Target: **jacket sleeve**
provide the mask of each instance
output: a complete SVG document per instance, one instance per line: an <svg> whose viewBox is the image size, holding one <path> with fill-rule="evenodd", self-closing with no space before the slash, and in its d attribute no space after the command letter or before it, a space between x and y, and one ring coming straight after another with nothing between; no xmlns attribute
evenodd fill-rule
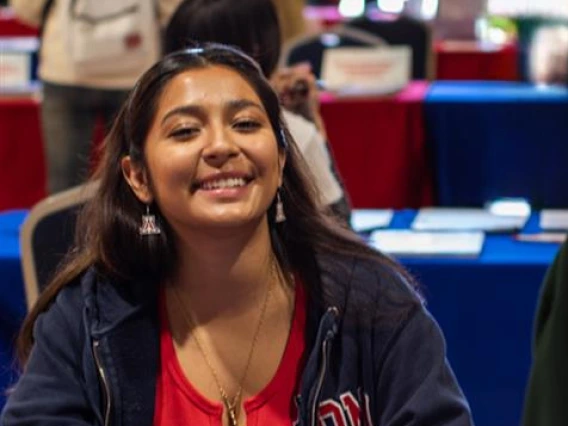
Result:
<svg viewBox="0 0 568 426"><path fill-rule="evenodd" d="M0 424L4 426L91 426L99 423L89 401L88 392L84 379L85 375L81 366L83 362L84 342L81 320L72 321L66 316L67 310L56 302L48 311L40 316L36 322L34 329L35 343L25 370L8 399L0 420ZM98 388L93 391L98 393Z"/></svg>
<svg viewBox="0 0 568 426"><path fill-rule="evenodd" d="M14 11L17 17L23 22L27 24L35 27L39 27L41 23L42 13L45 6L48 0L9 0L9 5Z"/></svg>
<svg viewBox="0 0 568 426"><path fill-rule="evenodd" d="M401 426L469 426L473 424L468 404L447 361L445 353L445 342L439 327L432 317L424 308L420 307L392 337L390 343L382 355L380 365L382 366L377 379L377 408L376 418L380 419L379 425L386 426L396 425Z"/></svg>
<svg viewBox="0 0 568 426"><path fill-rule="evenodd" d="M529 426L537 425L556 426L566 425L568 417L568 406L566 402L566 395L568 391L568 325L568 243L565 243L549 269L542 284L535 322L535 332L533 344L533 363L530 374L526 395L523 419L523 424Z"/></svg>

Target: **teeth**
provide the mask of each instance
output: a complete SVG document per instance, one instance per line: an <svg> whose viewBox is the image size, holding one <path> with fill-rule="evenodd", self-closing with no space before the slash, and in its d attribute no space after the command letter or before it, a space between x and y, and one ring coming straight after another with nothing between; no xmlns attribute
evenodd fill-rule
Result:
<svg viewBox="0 0 568 426"><path fill-rule="evenodd" d="M247 184L244 178L229 178L227 179L223 179L215 181L205 182L207 183L202 184L202 188L206 190L229 188L241 187Z"/></svg>

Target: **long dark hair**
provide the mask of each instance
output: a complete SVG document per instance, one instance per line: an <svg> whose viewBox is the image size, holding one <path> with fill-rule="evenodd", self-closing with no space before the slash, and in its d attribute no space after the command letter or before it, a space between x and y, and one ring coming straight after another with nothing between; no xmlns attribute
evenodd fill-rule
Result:
<svg viewBox="0 0 568 426"><path fill-rule="evenodd" d="M265 76L270 76L276 68L279 60L281 49L281 37L277 11L271 0L185 0L178 7L169 22L165 32L165 52L170 53L185 48L194 41L201 42L213 42L235 46L239 48L258 62Z"/></svg>
<svg viewBox="0 0 568 426"><path fill-rule="evenodd" d="M349 289L349 277L346 273L356 259L366 259L379 279L400 281L401 276L411 282L405 271L393 261L368 247L357 235L346 229L318 207L316 190L306 170L306 166L291 136L282 120L278 98L256 63L237 49L217 44L207 44L168 55L147 71L140 79L129 95L104 143L103 155L93 179L101 181L97 191L84 207L78 217L76 246L70 252L64 265L56 274L25 319L18 341L18 358L24 366L33 344L33 326L38 316L48 308L62 288L77 280L86 269L92 267L111 282L136 284L140 288L150 289L170 278L176 266L177 256L172 230L162 216L156 204L153 208L163 232L151 237L139 235L140 219L146 207L137 199L122 174L121 161L128 154L135 163L145 168L144 145L163 90L173 78L184 71L218 65L228 67L241 75L257 93L266 111L280 148L286 152L286 156L281 193L287 219L283 224L275 223L275 202L269 207L268 214L272 246L278 261L284 271L297 273L301 276L310 295L324 303L338 305ZM321 277L326 274L341 285L323 287ZM321 258L333 256L334 262L317 262L315 258ZM404 309L413 298L403 298ZM340 262L341 256L351 262Z"/></svg>

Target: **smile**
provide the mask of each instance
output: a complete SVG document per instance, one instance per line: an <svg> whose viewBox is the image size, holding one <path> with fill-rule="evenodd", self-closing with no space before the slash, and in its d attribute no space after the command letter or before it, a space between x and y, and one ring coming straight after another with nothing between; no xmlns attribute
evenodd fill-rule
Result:
<svg viewBox="0 0 568 426"><path fill-rule="evenodd" d="M244 178L228 178L226 179L220 179L218 180L205 182L200 185L200 188L204 190L211 190L231 188L236 188L245 186L249 182Z"/></svg>
<svg viewBox="0 0 568 426"><path fill-rule="evenodd" d="M199 190L210 191L233 190L245 187L255 178L253 176L245 173L237 172L226 172L222 173L216 173L197 180L193 183L192 188L194 191Z"/></svg>

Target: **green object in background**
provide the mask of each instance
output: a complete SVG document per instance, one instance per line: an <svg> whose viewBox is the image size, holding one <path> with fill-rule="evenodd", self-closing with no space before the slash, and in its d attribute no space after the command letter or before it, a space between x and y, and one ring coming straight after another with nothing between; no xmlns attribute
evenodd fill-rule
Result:
<svg viewBox="0 0 568 426"><path fill-rule="evenodd" d="M487 23L489 28L495 28L500 29L510 36L517 36L517 27L515 21L511 18L499 16L487 16Z"/></svg>

